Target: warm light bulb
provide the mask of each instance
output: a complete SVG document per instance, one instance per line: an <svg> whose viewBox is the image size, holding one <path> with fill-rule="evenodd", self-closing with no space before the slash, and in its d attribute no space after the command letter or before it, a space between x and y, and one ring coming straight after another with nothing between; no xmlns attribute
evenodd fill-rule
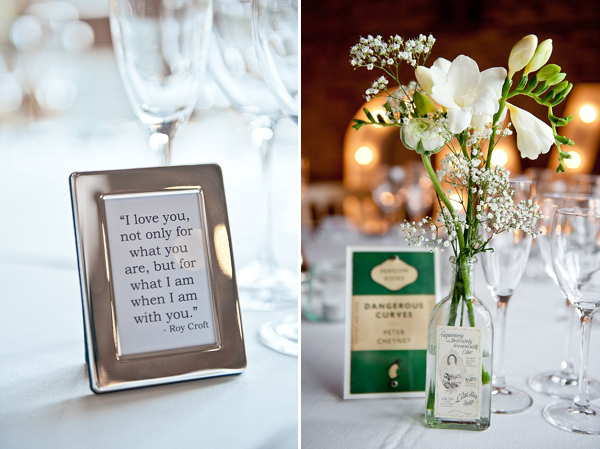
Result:
<svg viewBox="0 0 600 449"><path fill-rule="evenodd" d="M508 159L508 154L502 149L497 148L493 150L491 162L494 166L503 166L507 163Z"/></svg>
<svg viewBox="0 0 600 449"><path fill-rule="evenodd" d="M355 153L355 159L358 164L363 165L367 165L371 163L373 159L373 152L369 147L365 146L358 148Z"/></svg>
<svg viewBox="0 0 600 449"><path fill-rule="evenodd" d="M585 123L591 123L595 121L597 117L597 113L595 108L592 106L588 105L584 105L579 111L579 116L581 120Z"/></svg>
<svg viewBox="0 0 600 449"><path fill-rule="evenodd" d="M394 195L390 192L385 191L387 192L382 192L380 195L380 200L382 205L385 206L393 206L395 201L395 199Z"/></svg>
<svg viewBox="0 0 600 449"><path fill-rule="evenodd" d="M566 166L570 169L576 169L580 167L582 162L582 160L580 154L576 151L573 150L568 152L571 156L572 157L569 159L564 159L564 162Z"/></svg>

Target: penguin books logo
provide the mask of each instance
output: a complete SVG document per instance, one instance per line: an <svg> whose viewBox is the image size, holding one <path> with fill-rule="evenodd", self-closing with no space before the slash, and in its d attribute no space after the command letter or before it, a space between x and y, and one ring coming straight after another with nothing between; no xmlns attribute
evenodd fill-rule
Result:
<svg viewBox="0 0 600 449"><path fill-rule="evenodd" d="M371 277L373 281L383 286L391 291L397 291L416 281L418 277L418 271L412 266L408 264L396 256L395 258L389 259L371 269Z"/></svg>

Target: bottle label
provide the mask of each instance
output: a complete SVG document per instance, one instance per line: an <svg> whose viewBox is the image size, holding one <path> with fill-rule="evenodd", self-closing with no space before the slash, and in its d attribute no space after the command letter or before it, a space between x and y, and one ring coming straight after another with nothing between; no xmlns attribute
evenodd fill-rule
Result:
<svg viewBox="0 0 600 449"><path fill-rule="evenodd" d="M471 420L480 418L482 381L482 368L481 329L446 326L437 326L437 347L435 401L434 416L437 418L459 420Z"/></svg>

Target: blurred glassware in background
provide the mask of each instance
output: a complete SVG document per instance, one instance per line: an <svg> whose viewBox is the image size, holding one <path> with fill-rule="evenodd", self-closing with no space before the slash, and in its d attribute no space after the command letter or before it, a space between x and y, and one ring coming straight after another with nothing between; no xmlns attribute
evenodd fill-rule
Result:
<svg viewBox="0 0 600 449"><path fill-rule="evenodd" d="M268 85L285 114L298 125L298 107L297 102L298 74L298 5L296 0L252 0L252 17L253 41L262 73L266 80ZM298 356L299 319L297 310L286 318L266 323L262 326L259 332L259 337L262 343L273 349L286 354ZM284 57L283 64L275 63L279 56ZM296 297L296 304L298 300L297 279L295 279ZM277 44L273 48L272 41Z"/></svg>
<svg viewBox="0 0 600 449"><path fill-rule="evenodd" d="M578 318L575 308L567 296L565 313L561 315L566 321L564 337L565 342L563 359L560 364L560 369L540 373L529 378L529 386L535 391L553 397L563 399L573 399L578 393L579 378L575 367L574 358L575 352L573 346L575 329ZM574 193L558 193L548 192L536 198L544 217L538 221L538 229L542 233L536 240L544 267L546 275L551 278L555 285L560 289L554 270L551 248L551 242L553 230L552 224L557 210L564 207L569 208L581 208L600 209L600 198L589 195ZM588 389L591 400L600 397L600 385L596 380L589 378L588 383Z"/></svg>
<svg viewBox="0 0 600 449"><path fill-rule="evenodd" d="M415 161L408 161L405 167L406 177L405 184L401 191L404 199L408 221L417 221L430 213L432 209L434 201L434 192L433 185L430 180L422 163Z"/></svg>
<svg viewBox="0 0 600 449"><path fill-rule="evenodd" d="M272 195L273 183L272 150L274 124L282 117L280 106L265 81L258 62L252 34L252 14L251 3L239 0L214 0L214 24L209 50L209 59L208 66L211 75L232 104L252 130L251 137L254 146L260 154L262 169L262 189L257 196L262 199L263 210L257 216L264 218L263 233L258 240L259 254L253 261L237 270L237 278L242 308L252 310L272 310L278 307L295 306L297 302L297 277L291 272L278 264L274 255L272 238L274 228Z"/></svg>
<svg viewBox="0 0 600 449"><path fill-rule="evenodd" d="M346 301L346 271L345 260L335 262L321 262L311 266L311 281L307 286L303 299L302 309L305 318L311 321L325 321L330 322L343 321L345 317Z"/></svg>
<svg viewBox="0 0 600 449"><path fill-rule="evenodd" d="M298 124L298 19L298 0L253 0L253 29L255 46L260 66L268 84L285 114Z"/></svg>
<svg viewBox="0 0 600 449"><path fill-rule="evenodd" d="M170 165L173 141L177 132L189 119L194 108L206 63L213 13L211 0L181 0L177 2L170 0L111 0L110 23L114 49L122 79L129 99L135 113L150 133L149 140L150 147L160 155L162 165Z"/></svg>
<svg viewBox="0 0 600 449"><path fill-rule="evenodd" d="M0 116L11 122L29 121L41 117L59 114L71 108L75 103L78 93L77 82L81 75L78 70L77 58L80 53L90 49L94 42L94 32L89 24L80 20L77 8L68 2L60 1L52 1L44 3L32 3L10 24L9 37L13 48L5 48L0 55Z"/></svg>
<svg viewBox="0 0 600 449"><path fill-rule="evenodd" d="M592 174L565 173L557 174L553 169L548 169L530 168L525 171L525 175L536 183L536 188L537 198L543 198L548 194L559 194L570 195L579 194L596 196L600 196L600 176ZM547 270L547 262L542 258L540 245L545 243L536 239L533 244L529 262L527 266L525 275L530 279L539 280L546 280L548 275Z"/></svg>
<svg viewBox="0 0 600 449"><path fill-rule="evenodd" d="M380 210L387 230L402 219L397 215L405 203L402 189L406 176L404 168L400 166L394 166L390 167L383 165L378 169L378 176L374 177L374 180L372 184L371 193L373 200Z"/></svg>

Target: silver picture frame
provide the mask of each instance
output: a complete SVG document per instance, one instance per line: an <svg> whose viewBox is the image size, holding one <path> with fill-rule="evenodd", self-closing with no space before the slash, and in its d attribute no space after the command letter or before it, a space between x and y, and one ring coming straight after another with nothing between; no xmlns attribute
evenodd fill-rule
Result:
<svg viewBox="0 0 600 449"><path fill-rule="evenodd" d="M86 356L92 392L101 393L224 375L239 374L245 370L246 362L244 339L222 172L218 165L205 164L88 172L75 172L70 177L70 182L83 311ZM132 200L181 194L197 194L201 225L200 236L206 257L207 287L212 307L212 318L214 323L215 341L210 343L123 355L120 349L119 325L126 326L117 320L117 302L122 300L115 292L115 282L120 274L113 272L114 260L111 260L106 202L117 197Z"/></svg>

